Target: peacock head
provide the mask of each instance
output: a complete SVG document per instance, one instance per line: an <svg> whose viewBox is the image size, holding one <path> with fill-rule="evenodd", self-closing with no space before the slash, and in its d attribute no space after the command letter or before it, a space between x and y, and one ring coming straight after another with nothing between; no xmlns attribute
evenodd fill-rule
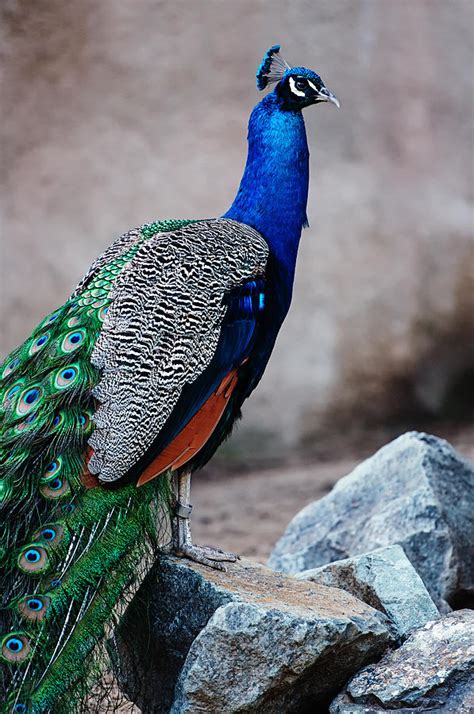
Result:
<svg viewBox="0 0 474 714"><path fill-rule="evenodd" d="M331 102L338 107L340 106L339 100L326 88L320 76L312 70L302 67L291 67L283 58L280 53L280 45L275 45L268 50L257 72L257 88L262 91L271 83L277 83L274 91L281 101L282 109L290 111L299 111L310 105L325 102Z"/></svg>

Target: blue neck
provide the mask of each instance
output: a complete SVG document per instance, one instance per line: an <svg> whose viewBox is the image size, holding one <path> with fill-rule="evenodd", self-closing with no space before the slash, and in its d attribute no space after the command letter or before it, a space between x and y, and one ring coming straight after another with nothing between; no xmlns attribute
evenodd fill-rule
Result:
<svg viewBox="0 0 474 714"><path fill-rule="evenodd" d="M247 162L237 195L231 207L224 216L251 225L265 237L291 292L300 236L303 226L307 223L306 210L309 180L309 156L304 121L301 113L282 110L278 96L273 92L265 97L253 110L249 121Z"/></svg>

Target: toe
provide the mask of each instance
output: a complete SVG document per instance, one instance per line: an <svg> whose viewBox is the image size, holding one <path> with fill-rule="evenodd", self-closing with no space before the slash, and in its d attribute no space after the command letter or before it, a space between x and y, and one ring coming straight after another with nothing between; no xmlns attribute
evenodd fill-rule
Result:
<svg viewBox="0 0 474 714"><path fill-rule="evenodd" d="M206 556L210 559L214 561L221 561L236 562L241 557L231 552L227 552L220 549L208 546L206 546L202 549L205 550Z"/></svg>
<svg viewBox="0 0 474 714"><path fill-rule="evenodd" d="M200 563L221 571L225 571L228 569L222 564L225 562L235 563L239 558L239 556L233 553L209 546L200 546L189 543L182 546L177 553L178 554Z"/></svg>

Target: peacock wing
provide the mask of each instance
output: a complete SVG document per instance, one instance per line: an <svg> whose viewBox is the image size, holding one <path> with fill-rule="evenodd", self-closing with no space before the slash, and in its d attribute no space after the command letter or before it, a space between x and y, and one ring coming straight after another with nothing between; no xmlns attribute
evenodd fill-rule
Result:
<svg viewBox="0 0 474 714"><path fill-rule="evenodd" d="M109 310L91 356L91 364L101 371L101 379L92 392L99 405L93 417L96 427L88 442L93 451L87 468L103 482L115 482L127 474L165 431L171 435L188 422L227 373L237 366L244 356L253 327L252 320L225 320L231 311L228 298L245 285L264 274L268 256L268 246L260 234L246 225L228 219L218 219L190 224L175 231L156 235L142 245L114 283ZM187 410L179 400L185 390L190 396Z"/></svg>

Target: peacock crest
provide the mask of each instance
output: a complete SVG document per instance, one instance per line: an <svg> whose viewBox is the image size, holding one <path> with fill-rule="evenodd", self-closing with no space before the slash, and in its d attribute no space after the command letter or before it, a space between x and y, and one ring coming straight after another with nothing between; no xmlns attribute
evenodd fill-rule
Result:
<svg viewBox="0 0 474 714"><path fill-rule="evenodd" d="M263 90L271 83L279 82L284 76L287 70L291 69L289 64L284 59L280 53L280 45L273 45L266 53L257 71L256 77L257 89L261 91Z"/></svg>

